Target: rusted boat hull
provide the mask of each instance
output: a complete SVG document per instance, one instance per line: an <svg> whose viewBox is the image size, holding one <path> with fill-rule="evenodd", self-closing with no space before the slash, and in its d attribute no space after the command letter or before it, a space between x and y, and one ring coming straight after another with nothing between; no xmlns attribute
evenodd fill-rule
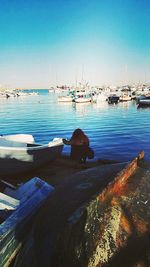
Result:
<svg viewBox="0 0 150 267"><path fill-rule="evenodd" d="M113 253L113 245L111 246L111 241L109 244L109 232L112 239L112 237L119 230L120 217L123 221L118 203L118 198L124 195L124 190L139 167L139 163L144 158L144 153L142 152L133 160L129 163L124 163L107 165L85 170L75 174L70 177L70 181L58 187L52 198L47 200L39 213L32 232L31 239L34 241L30 250L30 257L25 258L27 248L29 244L30 240L28 240L24 249L20 251L19 255L15 264L15 267L34 266L32 262L37 263L41 266L90 266L103 266L99 264L102 264L106 263L102 256L106 253L109 258ZM110 251L105 251L107 244L110 246ZM112 227L118 223L115 229ZM46 221L42 219L46 217ZM112 236L111 235L110 228L112 232ZM31 255L35 257L34 260ZM109 230L109 225L111 225Z"/></svg>

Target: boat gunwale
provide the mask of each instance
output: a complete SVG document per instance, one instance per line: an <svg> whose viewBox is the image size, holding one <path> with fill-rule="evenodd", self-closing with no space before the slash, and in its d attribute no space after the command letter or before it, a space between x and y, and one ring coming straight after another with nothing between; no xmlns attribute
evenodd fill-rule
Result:
<svg viewBox="0 0 150 267"><path fill-rule="evenodd" d="M54 139L50 141L46 144L42 144L33 142L34 143L26 142L22 142L18 141L10 140L5 139L5 137L1 136L0 141L3 140L6 141L6 146L4 142L4 145L1 145L1 141L0 144L0 150L10 150L15 151L13 150L20 151L27 151L38 150L48 148L60 146L62 146L64 145L62 139L63 138L57 138L59 139L55 140ZM12 145L9 144L9 141L12 142ZM7 146L7 142L8 140L8 144Z"/></svg>
<svg viewBox="0 0 150 267"><path fill-rule="evenodd" d="M37 144L34 145L36 146L28 147L29 146L25 147L13 147L9 146L9 147L4 146L0 146L0 150L7 150L5 151L10 150L25 151L40 150L46 148L51 148L60 146L64 146L63 145L62 141L60 144L55 144L51 146L52 145L47 144L43 145Z"/></svg>

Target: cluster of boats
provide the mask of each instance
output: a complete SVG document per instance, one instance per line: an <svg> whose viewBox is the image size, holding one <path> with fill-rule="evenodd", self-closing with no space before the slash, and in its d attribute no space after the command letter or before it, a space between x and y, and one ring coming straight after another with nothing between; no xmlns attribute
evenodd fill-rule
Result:
<svg viewBox="0 0 150 267"><path fill-rule="evenodd" d="M128 91L121 91L117 92L117 91L112 92L100 91L90 91L88 88L88 91L86 88L82 89L68 90L67 93L62 92L59 96L58 94L58 102L70 102L81 103L94 102L98 103L102 101L107 101L109 105L110 104L116 104L120 102L125 102L133 100L137 100L136 101L139 107L146 106L150 106L150 92L146 93L141 92L141 94L134 94Z"/></svg>
<svg viewBox="0 0 150 267"><path fill-rule="evenodd" d="M38 92L29 92L31 91L27 92L16 89L9 90L7 89L5 90L1 90L0 93L0 99L5 99L11 97L25 97L31 95L36 96L34 95L38 95Z"/></svg>
<svg viewBox="0 0 150 267"><path fill-rule="evenodd" d="M78 90L69 92L67 93L69 94L65 95L58 96L58 101L61 102L68 102L83 103L91 102L92 101L92 97L90 93L89 92L85 92L87 91L83 89L82 90Z"/></svg>

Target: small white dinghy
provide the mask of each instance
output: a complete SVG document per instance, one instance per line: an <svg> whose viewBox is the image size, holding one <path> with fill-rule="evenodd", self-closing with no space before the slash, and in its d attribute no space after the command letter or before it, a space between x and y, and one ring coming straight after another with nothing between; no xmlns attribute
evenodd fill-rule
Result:
<svg viewBox="0 0 150 267"><path fill-rule="evenodd" d="M34 143L34 139L32 135L16 134L18 135L12 135L0 136L0 173L2 178L11 174L11 175L19 173L21 173L34 169L43 165L57 158L62 153L63 147L63 143L62 138L55 138L50 142L47 144L38 144Z"/></svg>
<svg viewBox="0 0 150 267"><path fill-rule="evenodd" d="M25 239L32 224L35 215L38 210L42 205L47 198L54 192L54 187L48 184L44 181L37 177L32 178L32 179L18 187L14 187L14 186L0 179L0 186L1 190L0 195L0 266L8 266L16 255L19 250L23 244Z"/></svg>

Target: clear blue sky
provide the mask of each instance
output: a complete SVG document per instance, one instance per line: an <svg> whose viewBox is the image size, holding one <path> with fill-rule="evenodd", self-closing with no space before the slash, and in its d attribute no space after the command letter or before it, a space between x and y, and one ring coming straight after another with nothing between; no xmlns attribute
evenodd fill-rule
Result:
<svg viewBox="0 0 150 267"><path fill-rule="evenodd" d="M144 0L52 0L0 0L0 84L15 87L22 87L47 88L52 84L71 84L75 83L75 79L81 80L83 71L84 78L92 84L111 84L131 82L150 82L150 0Z"/></svg>

